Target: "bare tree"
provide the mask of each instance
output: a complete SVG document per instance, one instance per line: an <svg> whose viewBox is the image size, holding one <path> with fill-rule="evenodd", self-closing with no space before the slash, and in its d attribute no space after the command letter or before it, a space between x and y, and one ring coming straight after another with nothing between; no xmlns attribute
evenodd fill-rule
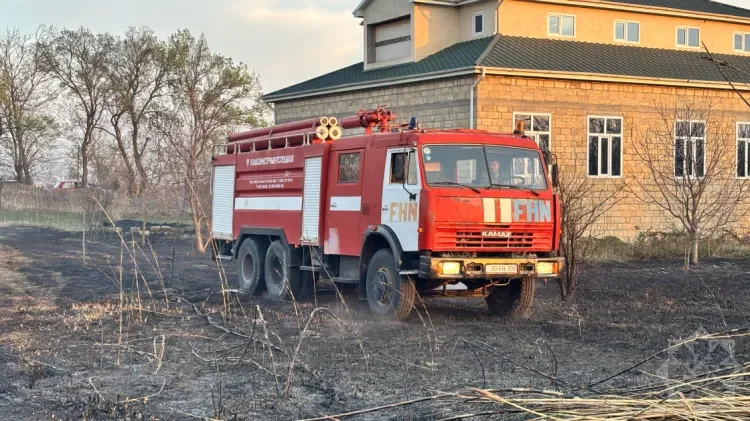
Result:
<svg viewBox="0 0 750 421"><path fill-rule="evenodd" d="M171 162L176 183L181 186L189 202L196 236L196 244L199 250L206 251L202 231L207 225L205 218L209 211L207 197L211 147L225 135L229 127L236 125L259 125L262 106L258 100L260 88L257 76L241 63L234 63L231 59L212 52L204 36L196 38L188 30L180 30L169 38L170 73L169 86L171 103L169 109L161 114L156 122L160 134L169 145Z"/></svg>
<svg viewBox="0 0 750 421"><path fill-rule="evenodd" d="M41 154L41 150L48 145L58 127L54 119L46 114L47 108L56 95L50 83L50 77L40 64L38 45L50 35L50 29L41 26L34 34L23 34L17 30L9 30L0 37L0 119L2 127L0 138L0 148L9 158L10 170L17 182L32 184L34 170L49 153Z"/></svg>
<svg viewBox="0 0 750 421"><path fill-rule="evenodd" d="M750 182L736 177L736 154L726 152L735 150L734 130L709 99L691 99L677 99L676 105L664 106L657 105L655 111L656 123L640 136L634 139L634 153L646 170L646 177L635 178L636 195L644 201L658 208L666 218L687 235L686 266L699 263L699 244L705 238L742 220L748 213L748 208L744 202L750 192Z"/></svg>
<svg viewBox="0 0 750 421"><path fill-rule="evenodd" d="M117 41L114 54L110 55L109 76L112 93L108 106L110 117L111 130L105 129L115 140L127 172L128 180L128 195L138 195L145 190L149 183L149 174L146 168L144 156L152 140L151 136L144 136L146 119L157 111L157 101L167 93L166 87L168 79L168 63L165 44L157 38L152 30L147 28L130 28L123 39Z"/></svg>
<svg viewBox="0 0 750 421"><path fill-rule="evenodd" d="M59 83L71 96L78 113L78 124L82 133L80 141L81 181L85 187L88 182L88 167L94 131L98 125L109 93L107 64L113 50L114 38L108 34L94 34L88 29L82 27L76 30L64 29L49 42L42 44L42 56L45 69L51 73Z"/></svg>
<svg viewBox="0 0 750 421"><path fill-rule="evenodd" d="M573 296L577 288L581 274L593 251L596 246L595 238L599 236L601 230L597 227L604 217L623 197L622 193L626 184L622 178L591 178L582 170L585 166L580 165L577 153L573 155L573 159L560 167L558 192L561 203L562 225L562 234L560 244L560 249L567 262L562 277L558 279L562 300L568 300Z"/></svg>

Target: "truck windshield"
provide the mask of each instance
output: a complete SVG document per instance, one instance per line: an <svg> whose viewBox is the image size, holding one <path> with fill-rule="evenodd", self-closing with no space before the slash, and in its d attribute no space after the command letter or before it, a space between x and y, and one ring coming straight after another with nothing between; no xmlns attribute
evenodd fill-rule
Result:
<svg viewBox="0 0 750 421"><path fill-rule="evenodd" d="M476 188L503 187L520 188L536 190L547 190L547 183L543 168L543 164L538 151L520 148L499 146L467 145L425 145L422 150L422 157L427 185L440 186L458 184Z"/></svg>

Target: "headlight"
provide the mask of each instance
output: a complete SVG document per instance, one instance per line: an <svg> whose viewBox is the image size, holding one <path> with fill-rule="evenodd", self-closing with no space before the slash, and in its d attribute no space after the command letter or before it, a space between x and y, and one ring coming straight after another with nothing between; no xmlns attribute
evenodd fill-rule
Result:
<svg viewBox="0 0 750 421"><path fill-rule="evenodd" d="M461 272L461 262L452 262L448 261L446 262L442 262L438 263L438 274L447 275L459 275Z"/></svg>
<svg viewBox="0 0 750 421"><path fill-rule="evenodd" d="M557 274L559 270L559 264L556 262L540 262L536 264L537 274L546 275L553 274Z"/></svg>

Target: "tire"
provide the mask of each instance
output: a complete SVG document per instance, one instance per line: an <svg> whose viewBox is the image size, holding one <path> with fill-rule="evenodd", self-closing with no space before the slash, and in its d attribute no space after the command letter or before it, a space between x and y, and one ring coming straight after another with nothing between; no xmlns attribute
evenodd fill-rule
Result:
<svg viewBox="0 0 750 421"><path fill-rule="evenodd" d="M238 252L237 265L238 280L240 292L245 294L256 295L260 294L264 288L264 272L265 248L260 244L251 238L246 238L242 243Z"/></svg>
<svg viewBox="0 0 750 421"><path fill-rule="evenodd" d="M288 300L294 295L297 300L296 294L299 290L294 292L292 288L300 285L299 274L298 268L290 268L290 251L281 241L277 240L271 243L265 257L265 264L264 268L266 289L271 300L277 301Z"/></svg>
<svg viewBox="0 0 750 421"><path fill-rule="evenodd" d="M489 309L492 313L498 316L514 318L525 318L530 315L533 303L535 287L535 279L531 278L521 278L511 280L507 286L497 286L491 287L490 295L485 298Z"/></svg>
<svg viewBox="0 0 750 421"><path fill-rule="evenodd" d="M416 290L413 280L399 275L392 252L388 249L380 249L371 259L368 266L366 281L367 299L370 310L377 319L389 319L406 320L412 311L416 297Z"/></svg>

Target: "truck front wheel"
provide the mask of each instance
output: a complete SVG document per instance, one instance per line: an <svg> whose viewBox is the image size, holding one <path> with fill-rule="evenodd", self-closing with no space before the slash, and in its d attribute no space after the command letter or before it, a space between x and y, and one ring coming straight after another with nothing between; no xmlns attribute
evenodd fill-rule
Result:
<svg viewBox="0 0 750 421"><path fill-rule="evenodd" d="M532 278L522 278L520 279L512 279L507 286L495 286L491 287L490 293L486 298L489 309L493 314L500 316L516 318L524 318L530 315L532 307L535 287L535 280Z"/></svg>
<svg viewBox="0 0 750 421"><path fill-rule="evenodd" d="M238 252L237 259L237 269L240 292L247 294L258 294L263 291L264 283L263 279L265 251L263 246L251 238L246 238L242 243Z"/></svg>
<svg viewBox="0 0 750 421"><path fill-rule="evenodd" d="M376 318L383 319L394 317L399 320L406 320L412 311L416 297L416 290L413 280L401 276L396 266L392 252L386 248L375 253L368 266L366 281L367 299L370 310Z"/></svg>

